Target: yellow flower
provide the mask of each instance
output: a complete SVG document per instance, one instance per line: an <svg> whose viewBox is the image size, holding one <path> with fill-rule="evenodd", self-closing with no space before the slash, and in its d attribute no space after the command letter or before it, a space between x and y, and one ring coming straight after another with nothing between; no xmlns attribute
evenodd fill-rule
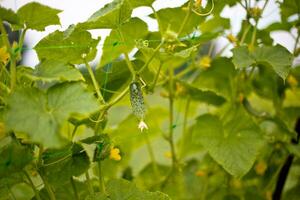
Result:
<svg viewBox="0 0 300 200"><path fill-rule="evenodd" d="M6 46L4 46L0 48L0 63L4 64L5 65L6 65L10 57L8 51L7 53L7 49Z"/></svg>
<svg viewBox="0 0 300 200"><path fill-rule="evenodd" d="M202 5L202 0L196 0L194 4L194 5L196 8L200 8Z"/></svg>
<svg viewBox="0 0 300 200"><path fill-rule="evenodd" d="M298 83L297 79L292 75L289 75L287 79L287 81L292 88L293 88L297 87Z"/></svg>
<svg viewBox="0 0 300 200"><path fill-rule="evenodd" d="M267 164L263 161L261 161L257 163L255 167L255 170L258 175L263 175L267 169Z"/></svg>
<svg viewBox="0 0 300 200"><path fill-rule="evenodd" d="M237 38L232 34L228 34L227 37L228 40L232 43L236 43L237 42Z"/></svg>
<svg viewBox="0 0 300 200"><path fill-rule="evenodd" d="M171 152L167 151L169 152L165 152L164 155L166 158L171 158L172 156Z"/></svg>
<svg viewBox="0 0 300 200"><path fill-rule="evenodd" d="M210 56L206 55L207 56L203 56L200 60L199 63L200 67L204 68L205 69L209 68L211 65L211 60Z"/></svg>
<svg viewBox="0 0 300 200"><path fill-rule="evenodd" d="M115 147L111 148L109 157L111 160L120 161L121 159L120 150L117 148L113 148Z"/></svg>
<svg viewBox="0 0 300 200"><path fill-rule="evenodd" d="M197 171L196 171L195 175L199 177L203 177L207 175L207 174L208 173L203 170L199 170Z"/></svg>

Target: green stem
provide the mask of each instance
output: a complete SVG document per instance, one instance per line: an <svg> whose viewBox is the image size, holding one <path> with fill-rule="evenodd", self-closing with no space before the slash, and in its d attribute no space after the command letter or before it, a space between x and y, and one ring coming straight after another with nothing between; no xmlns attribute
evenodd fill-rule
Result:
<svg viewBox="0 0 300 200"><path fill-rule="evenodd" d="M161 62L159 66L159 67L153 82L150 88L150 91L153 91L157 83L160 73L162 66Z"/></svg>
<svg viewBox="0 0 300 200"><path fill-rule="evenodd" d="M141 68L137 73L138 74L139 74L145 70L153 59L164 43L164 40L161 41L161 42L155 49L151 56Z"/></svg>
<svg viewBox="0 0 300 200"><path fill-rule="evenodd" d="M105 184L104 185L104 180L102 172L101 160L99 160L98 163L98 170L99 184L99 188L101 192L106 193Z"/></svg>
<svg viewBox="0 0 300 200"><path fill-rule="evenodd" d="M149 7L151 8L156 19L158 23L159 33L160 31L161 36L163 36L163 32L161 22L159 17L156 11L152 5Z"/></svg>
<svg viewBox="0 0 300 200"><path fill-rule="evenodd" d="M183 124L182 135L182 139L180 151L180 155L179 156L181 160L183 157L184 152L184 148L186 144L186 139L189 139L190 137L190 132L187 132L187 128L188 114L190 106L191 99L189 98L191 97L188 97L186 103L184 115Z"/></svg>
<svg viewBox="0 0 300 200"><path fill-rule="evenodd" d="M11 91L13 91L15 89L17 80L16 62L14 56L11 56L10 63L10 83Z"/></svg>
<svg viewBox="0 0 300 200"><path fill-rule="evenodd" d="M173 89L174 83L174 72L172 66L170 66L169 71L169 132L168 141L170 145L171 152L172 158L172 162L173 168L176 168L177 164L177 161L175 149L173 137L173 133L174 111L174 93Z"/></svg>
<svg viewBox="0 0 300 200"><path fill-rule="evenodd" d="M79 200L79 196L77 190L73 177L71 177L70 180L74 194L75 198L75 200Z"/></svg>
<svg viewBox="0 0 300 200"><path fill-rule="evenodd" d="M6 185L7 189L11 195L11 197L13 200L17 200L14 194L10 188L10 187Z"/></svg>
<svg viewBox="0 0 300 200"><path fill-rule="evenodd" d="M92 195L94 195L94 191L90 178L88 171L85 173L85 175L88 187L89 193Z"/></svg>
<svg viewBox="0 0 300 200"><path fill-rule="evenodd" d="M239 44L241 45L244 43L244 39L245 40L248 33L251 28L251 26L249 23L246 29L245 29L242 36Z"/></svg>
<svg viewBox="0 0 300 200"><path fill-rule="evenodd" d="M43 181L45 187L49 196L50 200L56 200L56 198L54 192L53 192L51 187L47 179L44 174L43 169L42 169L39 171L40 175L40 176Z"/></svg>
<svg viewBox="0 0 300 200"><path fill-rule="evenodd" d="M73 130L72 133L72 137L71 135L72 139L72 141L74 137L78 128L78 126L76 125Z"/></svg>
<svg viewBox="0 0 300 200"><path fill-rule="evenodd" d="M129 91L129 87L126 87L119 95L110 102L108 104L105 108L105 110L107 110L115 104L119 102Z"/></svg>
<svg viewBox="0 0 300 200"><path fill-rule="evenodd" d="M3 42L8 49L9 51L11 47L10 48L10 43L8 37L8 35L4 26L3 23L2 19L0 17L0 28L2 39Z"/></svg>
<svg viewBox="0 0 300 200"><path fill-rule="evenodd" d="M28 173L24 170L25 171L23 171L31 186L35 194L35 196L37 200L41 200L41 198L39 194L39 192L36 188Z"/></svg>
<svg viewBox="0 0 300 200"><path fill-rule="evenodd" d="M93 85L96 92L98 98L101 102L101 103L105 104L104 98L103 97L101 93L99 85L96 79L93 71L91 67L87 61L88 60L84 59L84 62L88 70L90 76L92 80Z"/></svg>
<svg viewBox="0 0 300 200"><path fill-rule="evenodd" d="M133 80L136 80L136 72L129 58L129 56L127 52L123 52L124 56L125 56L125 60L129 70L130 70L131 74L132 74ZM117 30L120 36L122 41L121 41L125 46L126 44L126 42L123 34L121 30L120 29L119 27Z"/></svg>
<svg viewBox="0 0 300 200"><path fill-rule="evenodd" d="M178 34L178 36L181 34L184 29L187 22L188 21L192 11L193 1L194 0L190 0L189 3L189 8L187 13L183 21L183 22L180 27L177 34Z"/></svg>

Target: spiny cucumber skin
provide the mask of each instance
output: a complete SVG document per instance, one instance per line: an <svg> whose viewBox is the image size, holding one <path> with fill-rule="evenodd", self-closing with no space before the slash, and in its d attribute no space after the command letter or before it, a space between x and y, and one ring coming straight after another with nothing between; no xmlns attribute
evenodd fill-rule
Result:
<svg viewBox="0 0 300 200"><path fill-rule="evenodd" d="M141 88L139 83L137 82L132 82L130 85L130 99L133 113L139 120L143 120L145 116L145 112L146 110L144 102L144 100Z"/></svg>

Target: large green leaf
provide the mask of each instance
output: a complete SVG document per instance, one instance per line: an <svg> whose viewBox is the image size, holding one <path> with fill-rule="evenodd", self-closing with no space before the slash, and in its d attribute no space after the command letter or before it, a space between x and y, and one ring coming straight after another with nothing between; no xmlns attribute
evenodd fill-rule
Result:
<svg viewBox="0 0 300 200"><path fill-rule="evenodd" d="M192 86L193 86L204 91L211 91L215 93L228 99L232 99L232 92L233 90L231 82L232 82L236 73L233 63L227 58L218 58L214 60L213 60L210 67L206 70L202 71L197 78L193 81Z"/></svg>
<svg viewBox="0 0 300 200"><path fill-rule="evenodd" d="M133 18L128 21L129 22L123 24L119 29L113 29L110 34L106 39L104 43L103 49L103 53L101 59L100 66L102 66L114 60L119 57L122 53L127 53L131 51L135 46L135 40L143 38L147 33L148 32L147 28L147 24L138 18Z"/></svg>
<svg viewBox="0 0 300 200"><path fill-rule="evenodd" d="M20 20L18 16L13 10L5 8L0 6L0 18L1 20L9 22L11 24L19 24L20 22Z"/></svg>
<svg viewBox="0 0 300 200"><path fill-rule="evenodd" d="M216 16L200 24L200 31L201 29L202 33L211 32L221 32L225 30L230 28L230 20L225 18L223 18L219 16Z"/></svg>
<svg viewBox="0 0 300 200"><path fill-rule="evenodd" d="M28 146L22 145L17 141L14 139L10 137L5 137L0 140L0 158L1 156L0 165L0 178L12 174L10 173L18 172L24 168L33 158L33 154Z"/></svg>
<svg viewBox="0 0 300 200"><path fill-rule="evenodd" d="M128 0L115 0L110 3L105 5L104 7L97 11L85 22L78 25L78 28L83 29L91 29L112 28L116 28L125 22L130 19L131 15L132 9Z"/></svg>
<svg viewBox="0 0 300 200"><path fill-rule="evenodd" d="M142 6L151 6L155 0L142 0L144 1L138 0L128 0L129 3L132 8L134 8Z"/></svg>
<svg viewBox="0 0 300 200"><path fill-rule="evenodd" d="M296 0L285 0L280 4L281 18L285 21L291 16L295 14L299 14L300 6L300 1Z"/></svg>
<svg viewBox="0 0 300 200"><path fill-rule="evenodd" d="M192 100L208 103L209 104L218 106L221 105L226 102L226 99L224 97L220 96L215 93L211 91L202 90L195 87L189 84L184 82L180 82L185 91L184 90L183 96L186 97L186 95L190 96Z"/></svg>
<svg viewBox="0 0 300 200"><path fill-rule="evenodd" d="M57 186L65 184L69 182L72 176L78 176L85 172L89 167L90 162L87 154L84 150L81 145L74 143L61 149L47 150L43 155L44 166L43 167L48 180L53 185Z"/></svg>
<svg viewBox="0 0 300 200"><path fill-rule="evenodd" d="M252 120L242 108L233 108L230 112L225 115L223 119L221 119L216 116L210 114L206 114L197 118L196 128L194 130L192 139L196 144L200 144L204 146L215 161L219 163L223 168L233 176L240 177L246 174L251 168L255 160L258 153L264 142L259 128Z"/></svg>
<svg viewBox="0 0 300 200"><path fill-rule="evenodd" d="M136 186L128 181L120 179L119 180L115 179L111 180L107 183L107 192L109 196L109 199L114 200L142 200L140 199L147 200L168 200L170 199L167 195L157 191L158 192L153 192L143 191L139 190Z"/></svg>
<svg viewBox="0 0 300 200"><path fill-rule="evenodd" d="M64 32L56 31L50 34L44 38L34 47L37 53L40 60L47 59L52 59L58 61L64 62L65 63L69 62L75 64L79 64L84 62L83 60L84 56L87 61L91 60L95 57L96 53L96 47L100 39L93 39L91 35L88 31L84 31L76 29L74 31L71 27Z"/></svg>
<svg viewBox="0 0 300 200"><path fill-rule="evenodd" d="M82 75L79 70L74 67L73 65L54 60L45 60L36 66L34 71L33 78L37 80L48 81L46 82L59 81L61 82L66 81L75 81L84 80L83 76Z"/></svg>
<svg viewBox="0 0 300 200"><path fill-rule="evenodd" d="M33 29L39 31L44 31L46 26L53 25L59 25L60 23L59 18L57 14L61 12L61 10L55 9L49 7L36 2L31 2L21 7L17 12L18 15L23 23L25 23L25 27L31 29Z"/></svg>
<svg viewBox="0 0 300 200"><path fill-rule="evenodd" d="M37 142L42 144L46 147L57 147L61 145L62 141L60 133L60 128L72 114L78 114L82 117L86 117L93 112L97 111L99 105L92 93L86 90L84 86L78 82L76 83L65 83L52 87L45 93L35 88L22 88L13 93L8 100L8 109L5 115L5 119L7 126L17 132L22 132L28 135L32 142Z"/></svg>
<svg viewBox="0 0 300 200"><path fill-rule="evenodd" d="M182 7L179 7L175 8L168 8L162 9L157 12L159 19L162 31L164 32L168 30L168 28L172 31L178 32L182 24L182 21L185 17L187 13L187 9L182 9ZM197 27L204 18L197 15L193 13L192 12L183 29L183 30L179 36L183 36L192 32L195 27ZM149 15L154 18L154 14ZM183 5L187 7L187 4Z"/></svg>
<svg viewBox="0 0 300 200"><path fill-rule="evenodd" d="M275 45L277 46L268 46L258 47L252 52L251 52L246 48L248 47L238 47L234 49L233 50L233 63L235 64L236 68L245 68L253 64L257 64L270 65L273 69L282 79L286 78L288 74L293 61L293 55L287 50L283 47L279 45Z"/></svg>

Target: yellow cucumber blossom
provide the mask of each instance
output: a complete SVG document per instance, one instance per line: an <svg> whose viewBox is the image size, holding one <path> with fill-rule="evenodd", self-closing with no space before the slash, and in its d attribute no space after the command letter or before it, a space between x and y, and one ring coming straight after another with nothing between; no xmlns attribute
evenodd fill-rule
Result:
<svg viewBox="0 0 300 200"><path fill-rule="evenodd" d="M121 159L120 150L117 148L113 148L115 147L111 148L109 157L111 160L120 161Z"/></svg>
<svg viewBox="0 0 300 200"><path fill-rule="evenodd" d="M10 57L8 51L7 53L7 49L5 45L4 47L1 47L0 50L0 63L4 64L5 65L6 65Z"/></svg>

